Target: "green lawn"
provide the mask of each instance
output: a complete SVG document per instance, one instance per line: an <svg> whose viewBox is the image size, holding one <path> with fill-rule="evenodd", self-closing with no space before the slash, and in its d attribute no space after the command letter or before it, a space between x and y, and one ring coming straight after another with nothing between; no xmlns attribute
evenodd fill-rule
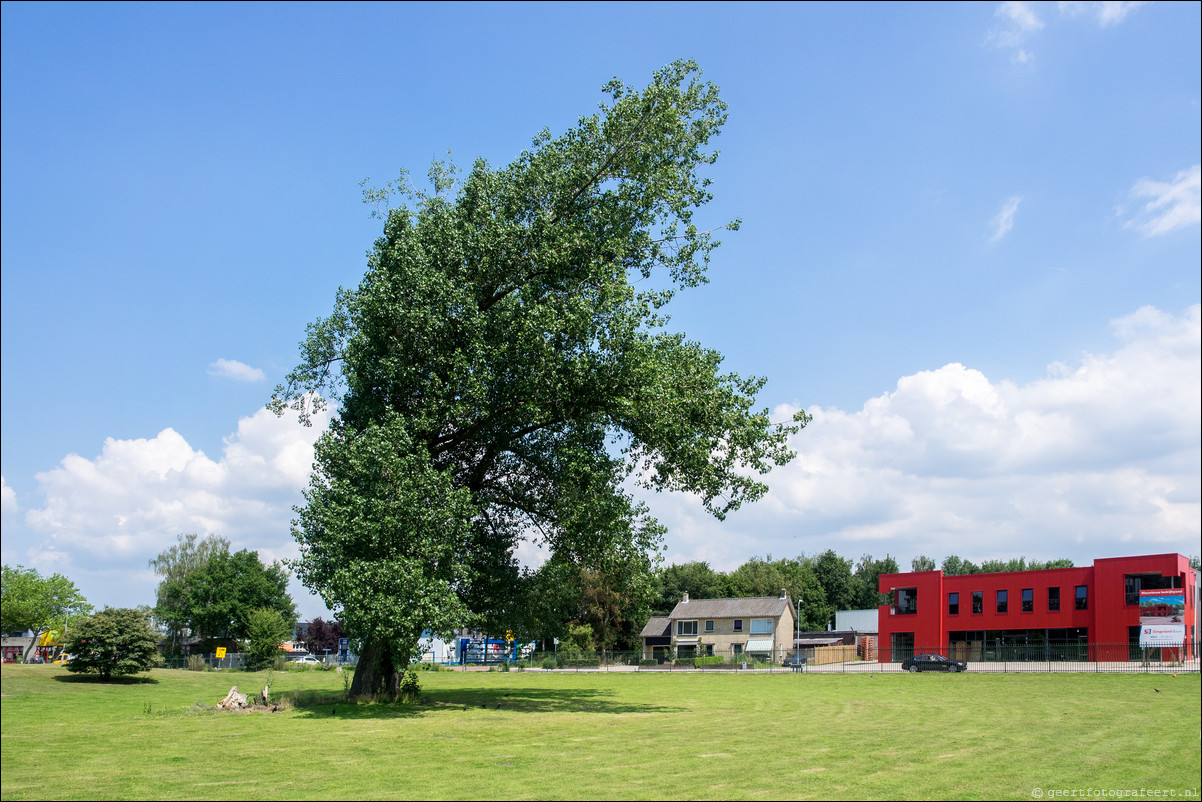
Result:
<svg viewBox="0 0 1202 802"><path fill-rule="evenodd" d="M215 704L234 683L244 692L261 690L265 675L158 670L136 685L83 682L57 667L5 665L2 671L2 799L189 798L274 799L313 798L844 799L1031 799L1033 790L1076 789L1164 789L1195 800L1201 773L1199 675L862 675L578 674L423 672L424 702L416 705L351 705L340 701L342 676L325 672L275 674L273 691L293 697L298 705L278 713L230 714L197 708Z"/></svg>

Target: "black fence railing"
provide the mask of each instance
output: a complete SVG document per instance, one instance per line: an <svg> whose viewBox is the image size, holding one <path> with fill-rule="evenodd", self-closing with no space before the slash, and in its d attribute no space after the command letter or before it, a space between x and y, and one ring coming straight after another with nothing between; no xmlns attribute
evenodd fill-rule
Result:
<svg viewBox="0 0 1202 802"><path fill-rule="evenodd" d="M1180 647L1142 648L1135 644L1009 644L999 648L974 648L954 643L943 649L883 652L870 645L840 645L792 650L780 649L775 653L746 653L732 648L711 650L704 647L680 654L681 650L659 649L652 653L633 651L584 651L566 650L528 653L518 657L490 656L487 661L438 665L441 669L462 670L588 672L823 673L897 673L910 670L937 670L950 668L935 661L914 661L924 655L937 655L971 673L1200 673L1199 643L1187 643ZM195 655L165 660L165 667L197 670L242 669L242 655L232 652L224 657ZM334 656L317 664L288 661L275 667L284 670L335 670L340 664ZM341 664L353 666L356 661L354 656Z"/></svg>

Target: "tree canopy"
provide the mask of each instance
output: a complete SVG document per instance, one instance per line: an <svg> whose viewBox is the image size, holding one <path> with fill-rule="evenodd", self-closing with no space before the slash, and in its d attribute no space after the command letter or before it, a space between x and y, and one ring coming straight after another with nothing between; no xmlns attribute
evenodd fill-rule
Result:
<svg viewBox="0 0 1202 802"><path fill-rule="evenodd" d="M73 624L63 648L72 656L65 666L70 671L80 673L97 673L104 679L142 672L160 663L161 657L157 648L159 637L152 626L148 612L136 609L108 607Z"/></svg>
<svg viewBox="0 0 1202 802"><path fill-rule="evenodd" d="M249 637L249 625L251 612L264 607L277 612L287 621L289 631L294 626L296 615L294 604L287 590L289 571L279 563L264 565L255 551L243 549L237 552L218 551L189 575L187 591L189 610L189 624L194 634L203 639L218 641L244 640Z"/></svg>
<svg viewBox="0 0 1202 802"><path fill-rule="evenodd" d="M659 71L642 91L613 80L598 111L558 138L544 129L514 162L499 170L478 159L461 182L453 165L435 163L429 193L411 187L406 177L365 197L383 205L395 197L359 288L339 291L333 314L310 325L300 364L277 390L270 406L280 414L290 405L306 418L315 407L334 402L338 410L317 446L316 470L293 530L301 548L296 571L364 645L352 693L395 692L399 668L409 663L423 628L445 631L472 619L503 627L535 575L521 570L514 551L527 538L548 550L553 568L569 564L599 570L657 549L662 530L622 486L628 478L650 489L689 491L719 519L767 491L759 476L792 458L786 439L808 420L804 413L780 425L752 407L764 379L721 372L722 355L667 329L664 307L678 291L704 284L717 229L735 229L738 221L703 230L693 217L712 197L701 170L718 157L708 146L726 120L726 105L692 62L677 62Z"/></svg>
<svg viewBox="0 0 1202 802"><path fill-rule="evenodd" d="M149 561L149 566L162 578L156 590L155 618L166 628L169 640L169 647L173 652L179 649L184 633L192 627L192 601L190 597L190 578L215 554L229 552L230 541L212 534L200 539L196 533L179 534L176 544L166 549Z"/></svg>
<svg viewBox="0 0 1202 802"><path fill-rule="evenodd" d="M0 584L0 625L5 633L29 630L33 632L35 645L41 633L55 627L65 630L69 618L85 615L93 609L72 581L57 573L43 578L38 571L18 565L14 568L4 564Z"/></svg>

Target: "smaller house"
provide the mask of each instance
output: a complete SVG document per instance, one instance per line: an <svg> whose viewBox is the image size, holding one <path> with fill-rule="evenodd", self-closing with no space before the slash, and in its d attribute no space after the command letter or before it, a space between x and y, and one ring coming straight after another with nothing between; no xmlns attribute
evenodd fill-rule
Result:
<svg viewBox="0 0 1202 802"><path fill-rule="evenodd" d="M751 659L779 662L792 653L795 621L792 600L783 589L779 597L761 597L726 599L689 599L687 592L668 616L653 616L641 632L644 659L666 660L673 651L677 659L690 659L697 656L720 656L733 661L744 655Z"/></svg>

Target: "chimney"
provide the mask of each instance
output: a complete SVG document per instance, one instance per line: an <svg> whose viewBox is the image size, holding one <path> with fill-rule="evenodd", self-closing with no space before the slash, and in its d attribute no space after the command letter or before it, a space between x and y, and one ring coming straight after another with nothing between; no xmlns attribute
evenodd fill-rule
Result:
<svg viewBox="0 0 1202 802"><path fill-rule="evenodd" d="M682 604L683 603L688 603L689 601L689 595L687 591L683 594Z"/></svg>
<svg viewBox="0 0 1202 802"><path fill-rule="evenodd" d="M780 599L785 599L787 596L787 590L785 589L781 589L780 594Z"/></svg>

